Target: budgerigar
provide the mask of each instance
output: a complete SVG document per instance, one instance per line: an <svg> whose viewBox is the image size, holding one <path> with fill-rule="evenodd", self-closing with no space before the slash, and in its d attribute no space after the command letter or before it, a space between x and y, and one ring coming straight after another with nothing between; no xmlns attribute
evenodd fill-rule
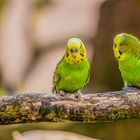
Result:
<svg viewBox="0 0 140 140"><path fill-rule="evenodd" d="M138 88L140 88L140 43L139 39L134 36L130 34L125 33L121 33L117 35L116 35L114 39L114 41L113 48L115 57L118 62L120 71L124 82L124 88L122 89L129 90L134 90Z"/></svg>
<svg viewBox="0 0 140 140"><path fill-rule="evenodd" d="M89 81L90 69L90 65L87 58L86 54L86 50L82 41L78 38L72 38L68 40L66 50L64 55L60 61L59 63L58 63L53 76L53 93L57 93L61 95L63 95L66 93L75 93L75 97L76 95L78 97L81 93L81 91L88 82Z"/></svg>

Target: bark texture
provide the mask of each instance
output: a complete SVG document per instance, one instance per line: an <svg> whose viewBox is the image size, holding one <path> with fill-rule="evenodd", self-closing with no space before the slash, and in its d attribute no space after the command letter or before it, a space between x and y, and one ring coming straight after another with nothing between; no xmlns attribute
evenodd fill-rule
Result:
<svg viewBox="0 0 140 140"><path fill-rule="evenodd" d="M127 92L123 91L118 91L116 92L112 92L92 94L86 94L82 95L80 99L76 99L73 95L66 95L66 97L62 97L55 95L49 94L33 93L21 94L10 96L6 96L0 97L0 124L12 124L17 123L38 122L43 121L54 122L77 121L83 122L104 121L111 121L123 119L134 118L139 118L140 116L140 91Z"/></svg>

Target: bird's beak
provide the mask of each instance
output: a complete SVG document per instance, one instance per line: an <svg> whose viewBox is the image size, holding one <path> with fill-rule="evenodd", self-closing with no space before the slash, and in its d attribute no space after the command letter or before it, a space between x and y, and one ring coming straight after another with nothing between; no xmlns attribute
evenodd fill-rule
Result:
<svg viewBox="0 0 140 140"><path fill-rule="evenodd" d="M77 48L73 48L71 49L70 50L70 51L73 57L76 58L78 50Z"/></svg>

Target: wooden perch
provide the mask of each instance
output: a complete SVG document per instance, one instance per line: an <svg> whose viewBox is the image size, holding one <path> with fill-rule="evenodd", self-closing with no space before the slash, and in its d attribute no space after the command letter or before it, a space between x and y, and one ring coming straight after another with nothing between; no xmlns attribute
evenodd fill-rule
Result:
<svg viewBox="0 0 140 140"><path fill-rule="evenodd" d="M92 94L85 94L79 99L74 98L74 95L69 95L66 97L61 97L50 94L33 93L13 95L14 96L6 96L0 97L0 124L9 124L20 123L35 122L46 121L51 122L78 121L82 122L105 121L110 121L122 119L135 118L139 118L140 116L140 91L127 92L123 91L118 91L116 92L112 92Z"/></svg>

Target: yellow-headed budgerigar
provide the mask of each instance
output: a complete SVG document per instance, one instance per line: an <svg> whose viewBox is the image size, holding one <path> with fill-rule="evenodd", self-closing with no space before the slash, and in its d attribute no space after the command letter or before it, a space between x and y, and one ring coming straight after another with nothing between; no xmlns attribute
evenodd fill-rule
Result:
<svg viewBox="0 0 140 140"><path fill-rule="evenodd" d="M124 88L122 89L129 90L134 90L138 88L140 88L140 43L139 39L134 36L130 34L125 33L121 33L117 35L116 35L114 39L113 48L115 57L118 62L120 71L124 82Z"/></svg>
<svg viewBox="0 0 140 140"><path fill-rule="evenodd" d="M61 95L63 95L66 93L75 93L75 96L78 97L81 93L81 88L82 90L87 83L88 83L89 79L90 71L90 67L86 54L86 50L82 41L78 38L72 38L68 40L66 50L64 55L60 61L57 65L53 76L53 93L57 93Z"/></svg>

